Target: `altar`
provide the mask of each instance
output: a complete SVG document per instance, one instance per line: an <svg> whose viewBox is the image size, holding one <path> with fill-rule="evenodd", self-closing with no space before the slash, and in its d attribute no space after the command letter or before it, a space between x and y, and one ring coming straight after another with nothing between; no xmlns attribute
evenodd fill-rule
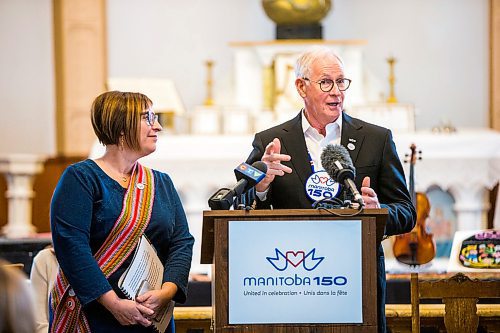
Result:
<svg viewBox="0 0 500 333"><path fill-rule="evenodd" d="M403 162L412 142L422 151L422 159L416 167L416 190L424 192L431 186L438 186L452 195L455 201L454 208L457 218L455 230L473 230L486 228L486 215L490 207L487 198L488 190L492 189L500 180L500 133L488 129L462 130L448 134L419 131L411 133L394 133L394 138L400 158ZM202 210L208 210L208 198L220 187L229 187L235 184L234 168L248 157L252 147L253 136L249 135L234 136L222 135L205 136L193 135L174 135L160 131L156 152L140 160L145 165L163 171L170 175L179 193L185 209L191 231L196 240L193 254L192 273L209 273L210 266L200 264L200 257L202 222ZM91 154L92 159L103 153L103 147L96 143ZM500 214L496 213L494 228L500 229ZM407 175L409 166L403 165Z"/></svg>
<svg viewBox="0 0 500 333"><path fill-rule="evenodd" d="M487 227L487 214L490 208L488 193L500 180L500 133L486 129L460 129L456 132L438 133L427 131L415 131L415 106L411 104L384 103L379 97L386 88L379 79L372 77L363 62L363 49L367 42L362 40L280 40L276 41L238 42L229 43L233 54L233 69L231 85L225 88L220 103L203 105L189 112L186 121L191 129L167 128L160 133L156 152L142 160L145 165L166 172L171 176L183 202L191 230L196 239L193 258L192 273L208 273L211 268L200 264L202 220L202 211L208 209L208 199L217 189L235 184L234 168L247 158L252 148L253 133L272 126L294 117L303 104L295 89L294 64L299 54L308 47L318 45L331 49L344 60L345 71L354 82L344 105L347 111L365 120L393 129L394 138L401 161L409 151L410 144L415 143L418 150L422 152L422 159L416 166L416 190L422 192L437 188L452 197L453 218L451 231L481 229ZM95 145L90 157L99 156L102 147ZM496 215L495 228L500 228L500 214ZM388 260L391 261L391 252L388 248ZM408 175L408 164L404 169Z"/></svg>

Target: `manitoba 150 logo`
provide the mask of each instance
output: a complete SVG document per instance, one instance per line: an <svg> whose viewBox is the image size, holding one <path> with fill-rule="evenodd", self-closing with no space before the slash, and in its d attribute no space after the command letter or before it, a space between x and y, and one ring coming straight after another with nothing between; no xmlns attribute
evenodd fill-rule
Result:
<svg viewBox="0 0 500 333"><path fill-rule="evenodd" d="M314 248L306 254L304 250L294 251L281 251L277 248L275 248L275 257L265 257L277 271L284 271L291 266L295 268L301 266L308 271L312 271L323 261L325 257L316 256L316 249Z"/></svg>
<svg viewBox="0 0 500 333"><path fill-rule="evenodd" d="M275 248L274 256L267 256L266 258L273 268L280 272L285 272L285 275L280 274L273 276L245 276L243 279L243 286L330 286L334 285L339 286L344 286L349 282L346 276L319 276L306 273L298 271L295 270L300 267L309 272L313 271L324 261L325 257L316 255L316 247L308 252L301 250L295 251L289 250L285 251Z"/></svg>

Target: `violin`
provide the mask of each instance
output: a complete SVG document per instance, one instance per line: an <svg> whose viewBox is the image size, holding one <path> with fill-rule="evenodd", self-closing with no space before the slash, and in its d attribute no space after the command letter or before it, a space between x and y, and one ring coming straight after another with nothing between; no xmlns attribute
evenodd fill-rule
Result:
<svg viewBox="0 0 500 333"><path fill-rule="evenodd" d="M410 163L409 184L409 189L412 201L417 211L417 221L415 227L408 233L395 236L395 240L393 244L393 253L397 260L401 262L412 266L425 264L431 261L435 256L436 251L432 233L427 233L425 224L429 215L431 206L428 197L423 193L415 191L414 168L417 159L421 160L421 156L417 157L416 144L410 144L411 155L409 159L404 161ZM421 155L421 151L417 152Z"/></svg>

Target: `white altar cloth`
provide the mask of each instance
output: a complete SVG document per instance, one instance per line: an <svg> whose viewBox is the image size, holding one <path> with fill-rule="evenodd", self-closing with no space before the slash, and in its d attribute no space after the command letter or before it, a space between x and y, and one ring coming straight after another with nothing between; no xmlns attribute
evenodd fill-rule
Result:
<svg viewBox="0 0 500 333"><path fill-rule="evenodd" d="M457 230L468 230L481 229L486 226L486 216L489 206L486 200L487 190L492 188L500 179L500 132L478 128L477 130L460 130L454 133L447 134L427 132L401 133L393 133L399 156L403 162L405 153L410 153L409 147L411 143L415 143L418 150L422 150L422 160L417 162L415 173L416 191L425 191L430 185L438 185L441 189L450 191L455 200L455 208L457 215ZM246 159L251 150L252 135L234 136L205 136L173 135L160 131L156 152L142 159L143 164L152 168L166 172L170 175L181 197L189 221L190 229L196 240L193 259L192 272L206 273L210 269L205 265L199 264L201 244L202 218L202 211L208 209L208 199L218 188L232 186L235 182L233 168ZM104 148L96 143L89 157L94 158L102 154ZM497 212L494 225L496 229L500 229L500 216ZM409 165L404 165L407 174Z"/></svg>

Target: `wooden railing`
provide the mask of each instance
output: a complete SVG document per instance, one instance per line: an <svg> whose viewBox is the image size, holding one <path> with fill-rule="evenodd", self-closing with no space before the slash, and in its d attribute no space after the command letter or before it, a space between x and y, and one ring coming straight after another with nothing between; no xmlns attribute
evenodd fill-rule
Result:
<svg viewBox="0 0 500 333"><path fill-rule="evenodd" d="M202 333L200 332L209 333L211 325L212 311L212 307L176 307L174 313L176 325L176 332L181 333ZM386 315L388 327L391 333L411 333L411 304L386 304ZM500 333L500 304L477 304L477 313L479 317L479 326L489 333ZM444 304L420 304L421 327L436 327L439 331L444 332Z"/></svg>

